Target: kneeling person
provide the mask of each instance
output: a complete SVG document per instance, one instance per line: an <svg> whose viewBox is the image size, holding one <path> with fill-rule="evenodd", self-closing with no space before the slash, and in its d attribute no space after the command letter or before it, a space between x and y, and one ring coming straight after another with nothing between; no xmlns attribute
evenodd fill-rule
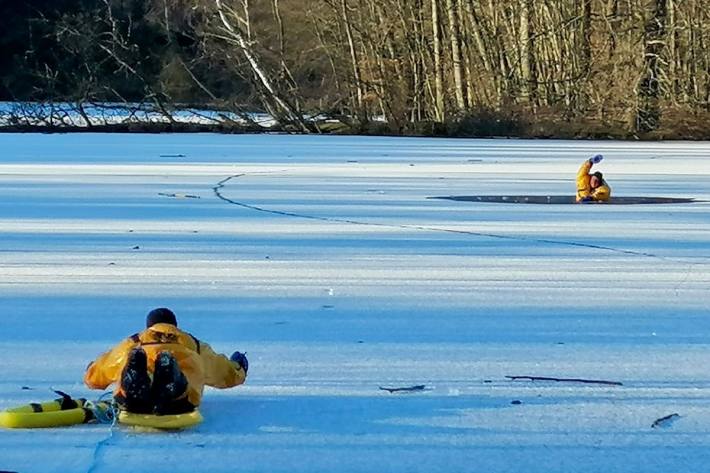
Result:
<svg viewBox="0 0 710 473"><path fill-rule="evenodd" d="M150 311L146 320L146 329L129 337L99 357L88 366L84 378L85 385L93 389L106 389L111 383L118 383L113 396L121 408L134 413L175 414L191 412L200 404L205 385L220 388L228 388L244 383L248 368L248 362L245 355L237 351L229 358L214 352L212 348L189 333L178 329L175 314L165 307Z"/></svg>

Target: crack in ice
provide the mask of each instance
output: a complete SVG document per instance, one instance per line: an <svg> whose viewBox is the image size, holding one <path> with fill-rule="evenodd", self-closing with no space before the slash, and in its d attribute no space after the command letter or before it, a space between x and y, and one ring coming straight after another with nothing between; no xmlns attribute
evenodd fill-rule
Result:
<svg viewBox="0 0 710 473"><path fill-rule="evenodd" d="M326 217L279 210L270 209L234 200L225 196L222 191L230 181L243 177L273 173L262 172L260 173L241 173L230 176L218 182L212 189L217 198L230 204L255 211L277 215L326 222L387 228L392 228L467 235L496 239L537 243L573 247L586 248L611 252L628 255L652 258L675 263L688 264L688 262L657 255L653 253L629 250L600 245L562 240L556 240L507 235L467 230L460 230L419 225L401 224L393 224L370 222L334 217ZM690 263L696 265L705 263Z"/></svg>

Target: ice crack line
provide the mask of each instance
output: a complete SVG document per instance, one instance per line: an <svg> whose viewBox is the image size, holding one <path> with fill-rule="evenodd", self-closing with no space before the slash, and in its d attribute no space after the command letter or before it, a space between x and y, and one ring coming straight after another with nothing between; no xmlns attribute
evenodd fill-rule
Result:
<svg viewBox="0 0 710 473"><path fill-rule="evenodd" d="M651 253L622 249L599 245L569 241L532 238L521 236L515 236L465 230L460 230L417 225L377 223L332 217L325 217L271 209L236 201L225 196L222 192L226 185L232 180L247 176L257 175L266 173L240 173L228 177L220 181L212 188L216 197L227 203L251 210L275 215L327 222L387 228L393 228L457 234L505 240L530 242L562 246L586 248L611 252L628 255L645 257L674 262L678 261Z"/></svg>
<svg viewBox="0 0 710 473"><path fill-rule="evenodd" d="M115 419L110 426L108 435L103 439L96 444L92 457L92 461L87 473L93 473L98 466L103 453L104 447L109 445L114 436L115 428Z"/></svg>

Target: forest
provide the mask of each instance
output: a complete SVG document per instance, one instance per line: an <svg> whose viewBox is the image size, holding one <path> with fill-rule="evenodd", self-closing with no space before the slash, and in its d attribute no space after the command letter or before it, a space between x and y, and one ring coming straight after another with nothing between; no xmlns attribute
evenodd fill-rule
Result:
<svg viewBox="0 0 710 473"><path fill-rule="evenodd" d="M0 98L15 128L37 123L25 119L35 104L63 104L84 115L90 106L148 107L165 118L161 129L178 129L175 111L190 106L225 112L214 126L226 131L243 129L255 111L271 115L282 130L303 133L346 133L443 136L507 136L561 138L710 139L710 11L705 0L23 0L0 0L3 33L0 37Z"/></svg>

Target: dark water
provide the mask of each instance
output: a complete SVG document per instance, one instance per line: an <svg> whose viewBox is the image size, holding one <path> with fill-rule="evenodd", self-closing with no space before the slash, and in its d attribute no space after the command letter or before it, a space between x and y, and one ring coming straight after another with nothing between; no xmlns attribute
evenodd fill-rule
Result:
<svg viewBox="0 0 710 473"><path fill-rule="evenodd" d="M485 195L481 196L452 196L430 197L433 199L441 199L459 201L490 203L525 204L553 204L557 205L570 204L576 204L574 196L562 195L551 196L535 195ZM601 204L602 205L629 205L652 204L671 204L701 202L695 199L683 198L653 197L625 196L621 197L613 197L610 202ZM601 203L588 203L593 205Z"/></svg>

